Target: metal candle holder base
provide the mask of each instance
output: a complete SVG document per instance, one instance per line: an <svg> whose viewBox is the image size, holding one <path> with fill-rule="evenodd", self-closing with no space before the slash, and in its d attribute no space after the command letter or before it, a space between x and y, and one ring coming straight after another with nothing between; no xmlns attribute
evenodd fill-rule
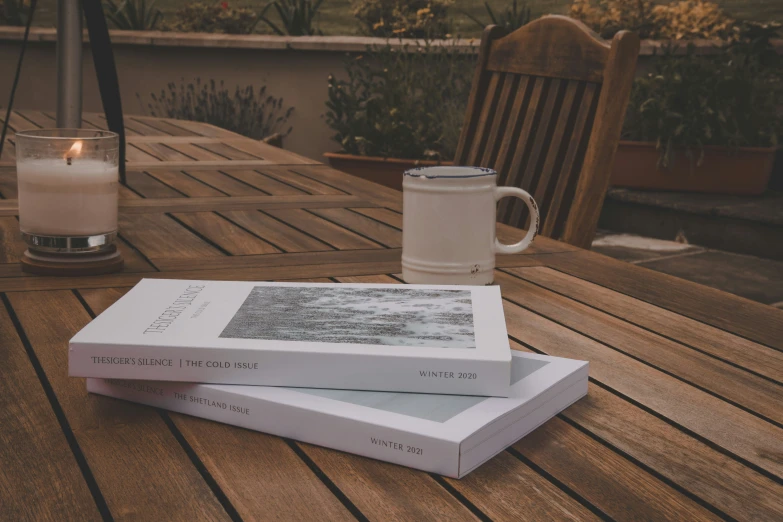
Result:
<svg viewBox="0 0 783 522"><path fill-rule="evenodd" d="M105 253L110 250L116 238L116 232L87 236L50 236L38 235L22 232L22 238L31 251L38 253L78 255L100 253Z"/></svg>
<svg viewBox="0 0 783 522"><path fill-rule="evenodd" d="M115 245L109 244L100 248L89 251L82 250L77 252L43 250L36 247L30 247L24 253L21 259L21 263L23 272L40 275L63 276L78 276L108 274L120 271L124 265L124 261L119 251Z"/></svg>

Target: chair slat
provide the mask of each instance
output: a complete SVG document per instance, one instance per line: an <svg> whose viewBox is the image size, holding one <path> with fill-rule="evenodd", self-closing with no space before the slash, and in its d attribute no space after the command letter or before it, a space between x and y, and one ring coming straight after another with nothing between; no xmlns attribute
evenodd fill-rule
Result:
<svg viewBox="0 0 783 522"><path fill-rule="evenodd" d="M509 114L509 104L513 102L518 87L519 79L519 75L503 75L503 84L498 102L495 108L489 133L483 156L477 165L484 167L491 167L493 163L500 145L498 138L500 133L507 121Z"/></svg>
<svg viewBox="0 0 783 522"><path fill-rule="evenodd" d="M563 89L565 81L557 79L551 79L546 93L546 97L538 124L533 133L528 139L532 141L532 146L522 171L523 177L519 186L529 192L535 192L535 184L538 180L540 171L539 163L546 153L562 101ZM512 200L510 214L506 222L515 226L521 226L525 224L527 207L523 202L516 199Z"/></svg>
<svg viewBox="0 0 783 522"><path fill-rule="evenodd" d="M552 185L560 173L559 167L562 165L563 149L573 136L573 127L569 125L573 116L573 111L578 91L583 83L575 80L569 80L565 82L565 92L560 105L559 114L551 137L542 168L538 172L538 180L532 194L538 205L541 213L545 216L549 205L549 199L553 190Z"/></svg>
<svg viewBox="0 0 783 522"><path fill-rule="evenodd" d="M594 83L587 83L583 92L576 118L573 124L573 132L567 148L554 191L545 216L542 220L541 234L551 238L560 232L560 226L567 213L560 212L566 190L568 186L573 184L574 179L578 173L578 169L574 168L581 164L581 158L577 153L583 143L589 138L591 125L590 114L594 115L596 102L601 88Z"/></svg>
<svg viewBox="0 0 783 522"><path fill-rule="evenodd" d="M532 84L530 76L522 75L517 86L517 93L509 112L509 116L502 137L500 137L500 147L495 161L493 167L499 174L498 185L507 185L506 181L509 171L509 163L511 159L511 154L515 149L514 145L518 138L521 126L524 121L531 95L531 89L529 88Z"/></svg>
<svg viewBox="0 0 783 522"><path fill-rule="evenodd" d="M532 90L528 106L528 110L518 138L507 178L505 184L507 186L520 186L521 178L520 169L534 123L535 117L534 113L539 104L544 87L547 82L544 78L534 78ZM504 198L500 203L498 210L498 219L504 223L508 223L505 217L509 210L511 201L510 198Z"/></svg>
<svg viewBox="0 0 783 522"><path fill-rule="evenodd" d="M483 31L475 72L473 76L472 84L465 116L454 160L457 165L468 165L467 157L472 141L476 135L476 128L481 106L485 97L486 88L490 75L486 70L487 60L490 52L491 42L505 35L505 30L497 26L489 26Z"/></svg>
<svg viewBox="0 0 783 522"><path fill-rule="evenodd" d="M475 137L474 137L467 160L466 165L471 166L477 166L482 154L484 146L487 140L487 129L489 128L490 122L495 113L495 110L502 86L503 75L500 73L492 73L486 93L486 100L482 107L477 125Z"/></svg>

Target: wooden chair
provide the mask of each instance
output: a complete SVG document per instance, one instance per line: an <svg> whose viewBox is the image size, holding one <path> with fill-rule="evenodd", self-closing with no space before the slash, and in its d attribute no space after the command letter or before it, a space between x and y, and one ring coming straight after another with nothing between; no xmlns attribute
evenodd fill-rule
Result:
<svg viewBox="0 0 783 522"><path fill-rule="evenodd" d="M482 38L478 64L454 164L494 168L499 174L499 184L521 187L533 195L541 212L541 234L588 249L593 239L608 183L634 76L640 41L635 34L621 30L609 44L580 22L563 16L546 16L507 35L497 26L486 27ZM498 220L516 226L524 227L528 216L523 202L507 197L498 208Z"/></svg>

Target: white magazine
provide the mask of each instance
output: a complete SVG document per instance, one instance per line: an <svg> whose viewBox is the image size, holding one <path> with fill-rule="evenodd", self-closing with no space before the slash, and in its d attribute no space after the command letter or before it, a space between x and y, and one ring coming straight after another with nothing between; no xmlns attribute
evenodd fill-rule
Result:
<svg viewBox="0 0 783 522"><path fill-rule="evenodd" d="M281 386L496 396L507 396L511 359L499 287L200 281L145 279L77 334L70 342L69 369L70 376Z"/></svg>
<svg viewBox="0 0 783 522"><path fill-rule="evenodd" d="M87 379L88 391L154 406L399 464L456 478L462 477L585 395L588 384L588 362L516 352L512 356L511 396L507 398L295 388L217 385L121 380Z"/></svg>

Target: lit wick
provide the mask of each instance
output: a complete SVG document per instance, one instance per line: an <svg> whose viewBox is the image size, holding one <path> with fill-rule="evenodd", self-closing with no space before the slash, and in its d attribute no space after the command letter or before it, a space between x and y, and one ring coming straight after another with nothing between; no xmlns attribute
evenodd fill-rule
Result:
<svg viewBox="0 0 783 522"><path fill-rule="evenodd" d="M65 158L68 166L72 164L72 158L80 155L82 148L82 141L76 141L65 155Z"/></svg>

